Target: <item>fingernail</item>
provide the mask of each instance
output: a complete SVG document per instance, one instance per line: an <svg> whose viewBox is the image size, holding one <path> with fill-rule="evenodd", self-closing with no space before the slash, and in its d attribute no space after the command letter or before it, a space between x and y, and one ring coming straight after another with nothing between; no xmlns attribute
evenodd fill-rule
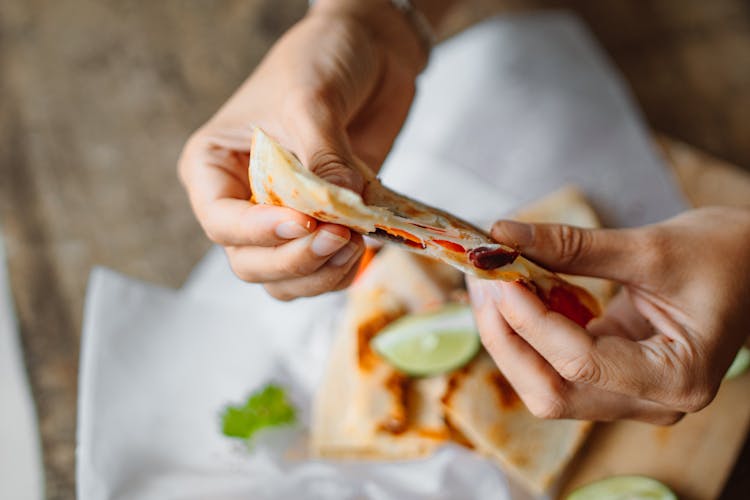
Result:
<svg viewBox="0 0 750 500"><path fill-rule="evenodd" d="M502 228L503 236L509 240L508 243L514 243L519 246L522 247L532 244L533 240L533 227L529 224L509 220L502 222Z"/></svg>
<svg viewBox="0 0 750 500"><path fill-rule="evenodd" d="M322 257L330 255L337 251L347 244L349 240L347 239L327 231L321 230L315 236L312 242L311 247L312 251L317 255Z"/></svg>
<svg viewBox="0 0 750 500"><path fill-rule="evenodd" d="M335 254L329 261L330 264L337 267L342 266L348 262L354 255L358 250L359 246L352 242L350 242Z"/></svg>
<svg viewBox="0 0 750 500"><path fill-rule="evenodd" d="M295 221L287 221L277 225L275 229L275 233L279 238L288 239L293 239L302 237L308 235L310 231Z"/></svg>

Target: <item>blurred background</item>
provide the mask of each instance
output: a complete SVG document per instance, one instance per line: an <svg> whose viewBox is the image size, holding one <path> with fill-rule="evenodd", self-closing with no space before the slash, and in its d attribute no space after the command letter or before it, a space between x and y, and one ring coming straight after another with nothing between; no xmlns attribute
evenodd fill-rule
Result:
<svg viewBox="0 0 750 500"><path fill-rule="evenodd" d="M176 159L187 136L212 114L250 72L277 37L306 12L305 0L138 1L70 0L63 2L36 0L3 0L0 4L0 220L6 239L12 288L19 320L24 358L33 391L41 431L47 499L74 498L75 413L79 342L85 285L92 265L102 265L153 282L177 288L209 246L193 216L175 174ZM490 14L553 8L571 8L586 21L629 84L650 126L656 131L688 143L736 165L750 170L750 4L746 0L560 1L528 0L469 0L448 21L442 35L447 36ZM747 443L725 491L726 498L742 498L750 489L750 448Z"/></svg>

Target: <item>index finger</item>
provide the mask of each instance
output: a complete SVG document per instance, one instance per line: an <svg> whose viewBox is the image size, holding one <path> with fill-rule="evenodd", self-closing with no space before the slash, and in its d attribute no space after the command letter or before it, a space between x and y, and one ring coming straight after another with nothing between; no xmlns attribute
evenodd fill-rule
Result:
<svg viewBox="0 0 750 500"><path fill-rule="evenodd" d="M274 247L287 242L292 239L301 238L309 235L317 228L317 220L290 208L267 205L254 205L245 200L224 198L209 203L200 209L199 219L204 230L211 240L223 246L245 246Z"/></svg>
<svg viewBox="0 0 750 500"><path fill-rule="evenodd" d="M484 282L469 277L468 283L476 318L483 344L505 377L516 391L532 414L545 418L571 418L591 420L637 419L659 424L674 423L682 415L660 404L622 394L611 392L589 385L564 381L551 365L521 337L515 333L499 313L495 305L487 302L486 296L492 293L490 282Z"/></svg>
<svg viewBox="0 0 750 500"><path fill-rule="evenodd" d="M498 305L503 316L510 326L515 331L546 359L563 378L572 382L589 384L605 390L656 401L673 400L670 392L674 386L674 366L655 343L646 344L618 336L607 335L593 336L575 323L562 315L547 309L538 297L519 283L496 282L495 286L501 287L501 298Z"/></svg>
<svg viewBox="0 0 750 500"><path fill-rule="evenodd" d="M247 153L228 148L225 138L204 137L192 140L188 145L180 161L180 176L188 193L191 204L202 227L211 240L223 246L275 246L292 239L306 236L316 229L316 219L289 208L252 204L248 201L251 195L248 178Z"/></svg>

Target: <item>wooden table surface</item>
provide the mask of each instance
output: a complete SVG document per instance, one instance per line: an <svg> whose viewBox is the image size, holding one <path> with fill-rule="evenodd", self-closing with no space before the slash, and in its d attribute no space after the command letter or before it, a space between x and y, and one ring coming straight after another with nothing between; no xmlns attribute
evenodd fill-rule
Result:
<svg viewBox="0 0 750 500"><path fill-rule="evenodd" d="M175 288L209 246L192 216L173 169L184 138L219 106L257 63L273 41L306 10L305 0L225 0L218 2L165 0L160 2L4 0L0 4L0 219L8 247L12 287L17 307L26 362L40 419L48 499L74 498L75 411L79 337L86 280L92 265L106 265L133 276ZM471 0L468 7L454 14L444 28L449 33L488 13L569 6L583 16L625 75L651 126L736 164L750 167L750 5L743 0L563 1L525 0ZM698 202L715 201L717 194L729 188L736 203L750 199L750 190L732 167L703 168L688 164L678 170ZM750 450L747 445L724 494L726 498L746 498L750 487Z"/></svg>

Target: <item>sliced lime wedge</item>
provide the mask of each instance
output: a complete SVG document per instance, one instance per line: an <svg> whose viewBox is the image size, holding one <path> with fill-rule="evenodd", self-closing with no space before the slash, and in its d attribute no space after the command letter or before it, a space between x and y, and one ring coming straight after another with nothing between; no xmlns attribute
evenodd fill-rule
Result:
<svg viewBox="0 0 750 500"><path fill-rule="evenodd" d="M479 349L480 341L470 307L459 304L451 304L433 312L406 316L390 324L371 340L371 347L394 367L410 375L417 376L433 375L450 371L461 367L473 358Z"/></svg>
<svg viewBox="0 0 750 500"><path fill-rule="evenodd" d="M749 348L742 346L738 352L733 362L730 366L724 377L725 380L734 378L744 373L750 366L750 350Z"/></svg>
<svg viewBox="0 0 750 500"><path fill-rule="evenodd" d="M677 500L677 496L664 484L652 478L644 476L614 476L589 484L578 489L567 496L566 500Z"/></svg>

